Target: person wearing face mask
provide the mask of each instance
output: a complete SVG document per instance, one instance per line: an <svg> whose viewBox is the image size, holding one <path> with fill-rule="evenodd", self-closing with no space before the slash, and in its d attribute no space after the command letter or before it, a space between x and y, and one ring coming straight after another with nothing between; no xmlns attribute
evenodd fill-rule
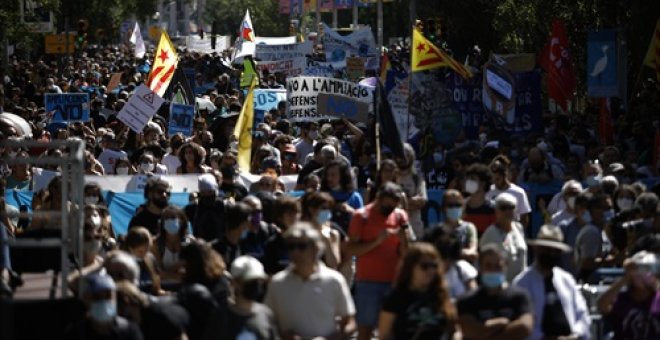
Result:
<svg viewBox="0 0 660 340"><path fill-rule="evenodd" d="M334 200L329 194L321 192L307 192L301 199L301 207L302 213L301 220L309 223L321 233L326 250L321 259L327 266L338 271L342 259L340 254L341 242L346 240L346 235L340 227L331 221L332 217L332 212L331 208L334 204Z"/></svg>
<svg viewBox="0 0 660 340"><path fill-rule="evenodd" d="M562 255L572 248L563 242L563 235L558 227L551 225L544 225L540 229L535 240L529 240L528 244L533 247L536 259L534 263L514 279L513 285L526 290L529 294L533 305L534 325L530 339L560 338L565 339L588 339L591 335L589 310L581 291L572 275L559 267L562 261Z"/></svg>
<svg viewBox="0 0 660 340"><path fill-rule="evenodd" d="M85 204L98 205L106 205L102 195L100 186L96 183L87 183L84 188L84 200Z"/></svg>
<svg viewBox="0 0 660 340"><path fill-rule="evenodd" d="M243 254L252 256L262 262L265 255L265 244L268 239L277 232L275 228L271 224L264 221L264 208L262 202L257 196L249 195L242 200L242 202L249 206L252 210L250 218L250 224L247 233L241 237L239 244Z"/></svg>
<svg viewBox="0 0 660 340"><path fill-rule="evenodd" d="M583 171L584 185L590 193L597 193L601 191L601 182L603 175L603 171L601 165L596 161L589 161L584 166Z"/></svg>
<svg viewBox="0 0 660 340"><path fill-rule="evenodd" d="M142 226L147 228L152 234L154 236L158 235L161 229L160 222L162 211L168 206L168 202L170 195L171 188L168 182L159 178L152 178L147 181L144 190L144 196L146 200L146 203L140 206L137 213L131 220L128 227L129 231L133 226Z"/></svg>
<svg viewBox="0 0 660 340"><path fill-rule="evenodd" d="M117 175L129 175L136 174L137 172L127 157L123 157L116 160L114 165L114 169L113 173Z"/></svg>
<svg viewBox="0 0 660 340"><path fill-rule="evenodd" d="M603 193L589 196L586 206L586 211L582 212L582 220L585 224L581 228L576 237L574 249L574 261L576 268L576 276L580 281L590 282L594 279L592 275L601 264L603 260L603 233L602 229L605 223L605 214L607 197Z"/></svg>
<svg viewBox="0 0 660 340"><path fill-rule="evenodd" d="M564 204L558 205L563 207L552 215L552 225L559 225L566 220L571 219L575 217L575 200L578 195L582 192L582 186L578 181L574 180L569 180L564 184L560 193L558 194Z"/></svg>
<svg viewBox="0 0 660 340"><path fill-rule="evenodd" d="M235 298L229 304L226 314L226 327L222 327L222 322L210 322L203 339L235 339L246 337L257 339L274 339L278 337L274 316L270 308L262 303L266 290L266 283L268 278L261 263L256 259L250 256L240 256L234 260L231 266L232 284ZM210 318L219 321L225 320L223 316L217 313Z"/></svg>
<svg viewBox="0 0 660 340"><path fill-rule="evenodd" d="M297 159L296 163L304 166L307 156L315 151L314 145L316 144L316 140L318 137L318 122L303 122L301 126L301 133L300 138L293 141L296 151Z"/></svg>
<svg viewBox="0 0 660 340"><path fill-rule="evenodd" d="M197 201L187 205L184 209L186 216L191 223L193 233L195 237L208 241L214 240L224 233L225 219L225 211L222 192L220 191L217 178L212 174L203 174L198 177L198 199Z"/></svg>
<svg viewBox="0 0 660 340"><path fill-rule="evenodd" d="M477 248L478 244L476 227L472 223L462 220L464 203L463 197L459 191L449 189L443 194L442 203L442 208L444 219L442 223L425 231L425 236L429 233L433 234L435 228L442 228L447 229L450 233L454 233L458 239L461 247L461 258L465 259L471 262L475 262L477 255Z"/></svg>
<svg viewBox="0 0 660 340"><path fill-rule="evenodd" d="M507 193L513 196L516 200L514 215L514 220L519 222L525 227L529 226L530 219L531 207L525 190L510 181L509 176L511 162L507 157L500 155L493 159L489 166L489 168L492 174L492 181L493 183L486 195L486 199L493 200L499 195L503 193Z"/></svg>
<svg viewBox="0 0 660 340"><path fill-rule="evenodd" d="M416 157L415 151L409 143L404 143L404 158L397 160L399 170L397 174L397 182L401 187L406 196L407 205L406 209L410 216L410 223L416 237L422 237L424 227L421 215L421 211L428 201L426 182L423 177L418 174L414 166L414 161Z"/></svg>
<svg viewBox="0 0 660 340"><path fill-rule="evenodd" d="M472 164L466 170L463 192L468 195L465 206L463 219L474 224L477 230L479 237L495 220L495 211L490 200L486 200L486 192L490 185L491 176L488 167L482 164Z"/></svg>
<svg viewBox="0 0 660 340"><path fill-rule="evenodd" d="M149 175L153 175L155 172L155 160L153 156L154 155L147 154L143 154L140 158L138 164L139 164L138 169L138 173L140 174Z"/></svg>
<svg viewBox="0 0 660 340"><path fill-rule="evenodd" d="M346 246L346 255L350 257L357 256L355 283L355 296L357 311L358 339L370 339L373 331L377 327L379 311L378 307L390 289L396 273L397 264L413 236L409 226L407 213L403 210L398 208L402 195L401 187L388 181L378 191L374 202L357 211L353 215L349 229L349 240Z"/></svg>
<svg viewBox="0 0 660 340"><path fill-rule="evenodd" d="M597 304L598 309L613 326L614 339L660 339L660 291L658 287L658 277L660 273L660 260L656 254L644 250L636 253L630 258L624 261L624 275L616 280L599 298Z"/></svg>
<svg viewBox="0 0 660 340"><path fill-rule="evenodd" d="M159 224L160 230L153 243L152 252L155 254L157 266L161 272L162 282L162 287L167 287L168 283L174 282L177 283L181 280L181 270L180 252L183 247L195 239L188 232L188 222L183 210L174 206L169 206L163 209Z"/></svg>
<svg viewBox="0 0 660 340"><path fill-rule="evenodd" d="M68 330L66 338L69 339L129 340L142 340L143 336L138 326L134 323L122 317L117 314L116 291L116 287L114 282L110 276L102 274L94 274L85 278L84 285L83 300L85 304L87 313L85 319L75 324Z"/></svg>
<svg viewBox="0 0 660 340"><path fill-rule="evenodd" d="M613 199L615 203L615 210L618 212L622 212L633 208L635 201L637 197L637 193L636 192L631 185L624 184L619 186L615 192L614 191Z"/></svg>
<svg viewBox="0 0 660 340"><path fill-rule="evenodd" d="M210 243L213 249L218 252L226 263L231 263L236 258L244 254L240 242L245 238L252 223L252 209L245 203L240 202L232 204L227 204L225 214L226 224L225 232L218 238Z"/></svg>
<svg viewBox="0 0 660 340"><path fill-rule="evenodd" d="M528 293L524 290L517 287L508 285L506 279L506 256L498 245L491 244L481 247L479 255L479 269L480 287L476 290L469 293L459 298L457 302L459 321L464 339L470 340L489 339L523 339L531 335L533 327L533 309Z"/></svg>
<svg viewBox="0 0 660 340"><path fill-rule="evenodd" d="M561 222L558 226L562 232L564 243L571 247L571 250L563 254L563 260L561 266L563 269L575 275L577 272L575 262L575 256L574 252L576 248L576 242L578 234L582 231L582 228L591 223L591 216L590 216L587 208L588 202L590 198L590 194L586 193L581 193L575 197L573 211L574 217Z"/></svg>
<svg viewBox="0 0 660 340"><path fill-rule="evenodd" d="M119 148L117 141L113 133L106 133L101 139L101 146L103 150L98 156L98 160L102 165L106 174L111 174L115 173L114 168L115 164L119 159L128 157L127 153Z"/></svg>
<svg viewBox="0 0 660 340"><path fill-rule="evenodd" d="M447 154L442 145L438 145L429 159L423 166L423 169L426 176L426 186L428 190L441 190L450 187L450 183L454 180L454 172L450 162L447 158ZM454 155L453 159L455 159Z"/></svg>

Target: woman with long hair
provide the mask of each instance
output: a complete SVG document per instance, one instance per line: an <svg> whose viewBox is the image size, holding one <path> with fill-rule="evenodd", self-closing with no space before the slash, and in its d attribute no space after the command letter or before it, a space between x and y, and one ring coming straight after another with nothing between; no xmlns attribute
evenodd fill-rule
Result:
<svg viewBox="0 0 660 340"><path fill-rule="evenodd" d="M443 272L443 265L438 253L433 245L421 242L410 245L402 261L393 289L383 303L379 319L379 331L380 339L404 339L408 340L431 339L447 339L452 337L455 331L457 318L455 308L450 298Z"/></svg>
<svg viewBox="0 0 660 340"><path fill-rule="evenodd" d="M188 221L183 210L174 206L168 206L163 210L159 224L160 228L159 234L154 241L151 251L154 253L159 269L162 273L163 280L172 280L176 282L181 281L181 263L180 258L181 250L185 244L189 243L193 238L188 232Z"/></svg>
<svg viewBox="0 0 660 340"><path fill-rule="evenodd" d="M203 164L206 156L206 152L202 146L193 142L189 142L181 146L178 152L178 156L181 164L177 169L177 174L199 174L208 173L210 169L209 167Z"/></svg>
<svg viewBox="0 0 660 340"><path fill-rule="evenodd" d="M354 211L363 207L364 205L361 194L356 191L350 166L342 160L334 160L325 166L321 180L321 190L330 194L335 201L333 209L333 221L339 225L345 230L348 230L350 219Z"/></svg>
<svg viewBox="0 0 660 340"><path fill-rule="evenodd" d="M334 203L334 201L330 195L324 192L310 191L303 195L301 199L302 215L301 220L309 223L320 232L323 237L326 250L322 258L327 266L334 269L338 269L341 259L340 252L341 240L341 236L331 220L332 216L332 212L331 208Z"/></svg>
<svg viewBox="0 0 660 340"><path fill-rule="evenodd" d="M368 184L369 185L365 201L370 203L374 200L379 189L384 183L389 182L397 183L398 166L397 166L396 162L390 159L386 159L381 162L380 169L378 170L375 178L373 182Z"/></svg>

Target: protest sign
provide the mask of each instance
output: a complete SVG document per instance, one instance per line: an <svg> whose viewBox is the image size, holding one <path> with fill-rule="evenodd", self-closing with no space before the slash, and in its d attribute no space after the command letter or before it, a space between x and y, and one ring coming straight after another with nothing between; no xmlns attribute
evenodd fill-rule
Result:
<svg viewBox="0 0 660 340"><path fill-rule="evenodd" d="M368 103L372 103L373 92L366 87L350 82L336 79L320 77L303 77L288 78L287 82L287 92L288 110L289 118L294 121L318 120L326 117L318 111L318 96L322 93L341 96Z"/></svg>
<svg viewBox="0 0 660 340"><path fill-rule="evenodd" d="M266 70L271 74L279 73L283 73L289 77L294 77L300 75L305 71L306 63L306 57L295 57L297 58L279 60L277 61L261 61L257 62L257 68L262 74Z"/></svg>
<svg viewBox="0 0 660 340"><path fill-rule="evenodd" d="M365 60L360 57L348 57L346 60L346 69L347 75L349 80L353 81L357 81L360 77L364 76L365 70Z"/></svg>
<svg viewBox="0 0 660 340"><path fill-rule="evenodd" d="M265 113L274 108L277 108L279 101L286 101L287 95L286 90L282 89L254 89L254 112L253 125L255 128L258 124L263 122Z"/></svg>
<svg viewBox="0 0 660 340"><path fill-rule="evenodd" d="M318 95L318 110L319 114L329 116L340 118L345 118L357 122L367 122L369 106L369 103L338 95L322 93Z"/></svg>
<svg viewBox="0 0 660 340"><path fill-rule="evenodd" d="M487 116L493 121L491 123L495 129L502 130L509 134L516 135L526 134L533 132L543 131L541 92L541 74L537 71L513 73L513 81L515 94L513 96L515 99L511 107L504 110L494 106L490 96L486 92L487 85L484 85L482 98L485 109L491 113Z"/></svg>
<svg viewBox="0 0 660 340"><path fill-rule="evenodd" d="M52 123L57 122L89 121L90 117L89 94L73 93L66 93L64 94L45 94L45 111L53 114L51 121Z"/></svg>
<svg viewBox="0 0 660 340"><path fill-rule="evenodd" d="M464 131L467 139L477 139L480 125L489 125L488 118L482 104L482 75L478 73L468 80L463 79L459 74L452 72L451 77L448 84L448 88L451 92L455 108L459 111L462 117Z"/></svg>
<svg viewBox="0 0 660 340"><path fill-rule="evenodd" d="M75 47L75 33L71 32L70 31L68 41L68 51L67 48L67 38L64 33L60 34L46 34L44 39L45 45L45 54L70 54L74 53Z"/></svg>
<svg viewBox="0 0 660 340"><path fill-rule="evenodd" d="M289 44L279 44L277 45L273 44L257 43L255 50L255 59L263 61L277 61L286 59L303 58L313 53L313 47L311 41L305 41L305 42Z"/></svg>
<svg viewBox="0 0 660 340"><path fill-rule="evenodd" d="M30 32L35 33L41 33L52 32L53 30L54 17L48 2L43 0L22 0L20 3L20 10L21 22L26 25Z"/></svg>
<svg viewBox="0 0 660 340"><path fill-rule="evenodd" d="M199 35L193 35L187 36L185 40L186 48L191 51L201 53L207 54L216 53L220 54L224 51L230 48L230 36L216 36L215 50L212 46L211 39L211 34L206 34L203 40Z"/></svg>
<svg viewBox="0 0 660 340"><path fill-rule="evenodd" d="M307 65L304 70L303 75L308 76L327 77L332 78L330 77L335 77L336 73L342 71L339 69L335 69L332 64L325 62L308 61Z"/></svg>
<svg viewBox="0 0 660 340"><path fill-rule="evenodd" d="M617 72L617 39L615 30L605 30L596 32L589 32L588 36L587 51L587 57L588 61L587 70L587 75L588 95L591 97L610 97L619 96L619 92Z"/></svg>
<svg viewBox="0 0 660 340"><path fill-rule="evenodd" d="M343 36L333 30L328 26L323 24L324 35L323 40L323 44L327 61L333 64L335 68L346 67L346 59L351 56L368 57L376 57L379 55L375 40L370 28L368 27L361 28L348 35ZM367 68L375 66L372 63L367 63Z"/></svg>
<svg viewBox="0 0 660 340"><path fill-rule="evenodd" d="M182 104L172 103L170 109L170 118L168 130L168 134L172 135L179 132L186 136L192 136L193 128L193 124L195 111L195 107L192 105L186 105Z"/></svg>
<svg viewBox="0 0 660 340"><path fill-rule="evenodd" d="M117 73L113 73L109 81L107 86L106 91L108 93L112 92L116 87L120 84L121 78L122 73L118 72Z"/></svg>
<svg viewBox="0 0 660 340"><path fill-rule="evenodd" d="M390 105L395 122L399 131L399 135L406 140L411 140L415 135L419 133L419 129L415 125L415 117L409 114L408 104L409 92L409 73L404 70L396 70L392 69L388 71L386 80L384 85L388 101Z"/></svg>
<svg viewBox="0 0 660 340"><path fill-rule="evenodd" d="M138 87L135 92L124 106L117 116L118 119L130 128L137 133L141 133L144 127L161 106L164 101L161 97L156 94L143 84Z"/></svg>
<svg viewBox="0 0 660 340"><path fill-rule="evenodd" d="M286 37L255 37L255 43L257 44L274 45L295 44L296 42L296 37L294 36L288 36Z"/></svg>

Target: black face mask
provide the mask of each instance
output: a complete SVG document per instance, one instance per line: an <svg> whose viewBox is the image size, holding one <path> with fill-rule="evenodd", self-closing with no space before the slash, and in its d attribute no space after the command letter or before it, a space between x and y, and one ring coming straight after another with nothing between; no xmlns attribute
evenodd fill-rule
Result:
<svg viewBox="0 0 660 340"><path fill-rule="evenodd" d="M168 206L168 201L167 200L163 200L157 199L159 200L154 200L153 203L155 206L161 209L162 209Z"/></svg>
<svg viewBox="0 0 660 340"><path fill-rule="evenodd" d="M205 207L209 207L213 205L215 201L216 198L213 196L203 196L199 198L199 205Z"/></svg>
<svg viewBox="0 0 660 340"><path fill-rule="evenodd" d="M546 253L539 253L537 256L537 260L540 265L544 268L548 269L552 269L554 267L560 266L561 262L562 262L562 258L560 254Z"/></svg>
<svg viewBox="0 0 660 340"><path fill-rule="evenodd" d="M244 284L242 288L242 295L245 299L258 302L262 302L265 296L266 288L265 283L261 280L253 280Z"/></svg>
<svg viewBox="0 0 660 340"><path fill-rule="evenodd" d="M395 207L393 207L381 206L380 209L381 213L386 217L388 216L394 211Z"/></svg>

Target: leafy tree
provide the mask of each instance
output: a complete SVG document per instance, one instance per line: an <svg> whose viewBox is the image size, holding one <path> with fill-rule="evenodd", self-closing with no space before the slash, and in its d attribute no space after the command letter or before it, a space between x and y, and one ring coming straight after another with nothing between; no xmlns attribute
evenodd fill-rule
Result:
<svg viewBox="0 0 660 340"><path fill-rule="evenodd" d="M278 2L273 0L207 0L204 18L207 23L216 23L217 33L225 35L231 35L235 37L243 19L246 9L249 9L252 22L256 33L261 36L288 36L289 17L279 14Z"/></svg>

